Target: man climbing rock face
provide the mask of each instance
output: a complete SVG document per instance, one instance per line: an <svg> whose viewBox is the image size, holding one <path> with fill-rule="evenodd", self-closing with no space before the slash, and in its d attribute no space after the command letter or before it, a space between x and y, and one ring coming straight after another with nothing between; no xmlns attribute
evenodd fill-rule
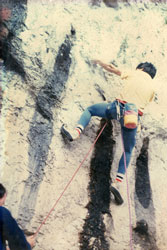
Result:
<svg viewBox="0 0 167 250"><path fill-rule="evenodd" d="M145 62L138 65L135 70L128 70L124 71L119 69L113 65L104 63L99 60L95 60L92 62L96 65L99 65L111 73L113 73L120 77L123 81L123 88L119 95L113 102L107 103L100 103L89 106L82 114L75 129L70 130L70 129L63 126L61 128L61 132L64 137L66 137L70 142L78 138L90 121L92 116L97 116L99 117L113 120L114 119L120 122L121 127L122 139L124 151L119 162L117 174L115 179L111 187L111 191L115 198L116 203L119 205L123 203L123 200L120 192L126 169L129 165L133 148L134 148L136 141L136 135L139 124L140 117L142 116L145 108L154 98L155 93L153 81L152 79L156 76L156 70L155 66L151 63Z"/></svg>

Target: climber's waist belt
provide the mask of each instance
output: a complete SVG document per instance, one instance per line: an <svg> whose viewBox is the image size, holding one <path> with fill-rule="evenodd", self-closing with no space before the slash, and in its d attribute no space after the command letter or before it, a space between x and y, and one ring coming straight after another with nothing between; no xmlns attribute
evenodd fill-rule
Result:
<svg viewBox="0 0 167 250"><path fill-rule="evenodd" d="M124 104L128 103L127 102L119 99L116 99L119 103ZM138 111L139 116L142 116L143 114L143 112L139 110Z"/></svg>

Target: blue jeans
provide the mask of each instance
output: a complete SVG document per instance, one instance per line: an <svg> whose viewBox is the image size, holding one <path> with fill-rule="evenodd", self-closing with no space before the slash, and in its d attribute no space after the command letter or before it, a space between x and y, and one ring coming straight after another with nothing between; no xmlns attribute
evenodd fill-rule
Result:
<svg viewBox="0 0 167 250"><path fill-rule="evenodd" d="M84 111L80 118L78 122L78 124L80 124L85 128L89 123L92 116L97 116L102 118L113 119L118 120L117 115L117 108L116 110L117 101L115 101L111 103L101 103L90 106ZM129 165L132 152L136 142L136 136L137 128L133 129L129 129L123 126L123 113L124 105L120 103L119 102L121 118L120 117L119 121L121 125L121 129L124 145L126 160L126 168ZM118 171L118 173L125 174L124 157L124 153L123 153L119 162Z"/></svg>

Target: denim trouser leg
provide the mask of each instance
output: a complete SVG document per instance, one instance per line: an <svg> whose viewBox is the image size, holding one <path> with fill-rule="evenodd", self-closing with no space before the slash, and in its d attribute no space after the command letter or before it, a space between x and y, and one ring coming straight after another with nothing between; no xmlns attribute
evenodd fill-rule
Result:
<svg viewBox="0 0 167 250"><path fill-rule="evenodd" d="M83 113L80 118L78 122L78 124L82 125L84 128L88 125L92 116L97 116L103 118L107 118L106 112L110 104L110 107L111 105L110 112L113 118L116 118L116 109L113 101L113 103L112 103L99 103L88 107Z"/></svg>
<svg viewBox="0 0 167 250"><path fill-rule="evenodd" d="M133 129L128 129L122 126L121 127L122 135L124 146L125 153L126 159L126 165L127 169L130 162L132 151L135 145L136 141L136 136L137 128ZM124 155L124 151L119 162L118 173L125 174L124 156Z"/></svg>
<svg viewBox="0 0 167 250"><path fill-rule="evenodd" d="M84 111L80 118L78 122L78 124L82 125L84 128L88 125L92 116L97 116L102 118L113 119L117 119L116 103L115 101L111 103L101 103L90 106ZM136 139L135 140L137 129L138 128L132 129L128 129L123 126L123 120L121 117L120 121L122 134L124 145L126 160L126 168L129 165L132 152L133 149L135 145ZM119 163L118 172L119 173L125 174L124 158L124 154L123 153ZM123 113L123 105L120 104L120 108L121 116Z"/></svg>

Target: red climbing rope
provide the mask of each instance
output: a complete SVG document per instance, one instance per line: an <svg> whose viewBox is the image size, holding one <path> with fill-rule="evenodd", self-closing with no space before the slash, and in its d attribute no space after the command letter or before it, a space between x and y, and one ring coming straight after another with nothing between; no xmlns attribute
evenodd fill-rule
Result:
<svg viewBox="0 0 167 250"><path fill-rule="evenodd" d="M50 215L53 211L57 205L60 200L63 196L65 192L68 188L71 183L79 170L83 164L84 162L87 158L89 154L93 149L96 143L103 131L107 124L107 122L106 122L100 131L98 135L95 140L91 146L89 150L85 156L83 160L80 164L79 167L78 167L69 181L62 192L59 196L54 205L49 212L38 228L35 234L36 235L38 234L42 227L46 222Z"/></svg>
<svg viewBox="0 0 167 250"><path fill-rule="evenodd" d="M133 250L133 246L132 235L132 221L131 217L132 219L131 210L130 199L129 188L128 177L127 173L126 158L125 150L124 146L124 142L122 133L121 132L122 144L123 148L124 162L125 171L126 177L127 193L128 204L129 218L129 226L130 242L130 249Z"/></svg>

